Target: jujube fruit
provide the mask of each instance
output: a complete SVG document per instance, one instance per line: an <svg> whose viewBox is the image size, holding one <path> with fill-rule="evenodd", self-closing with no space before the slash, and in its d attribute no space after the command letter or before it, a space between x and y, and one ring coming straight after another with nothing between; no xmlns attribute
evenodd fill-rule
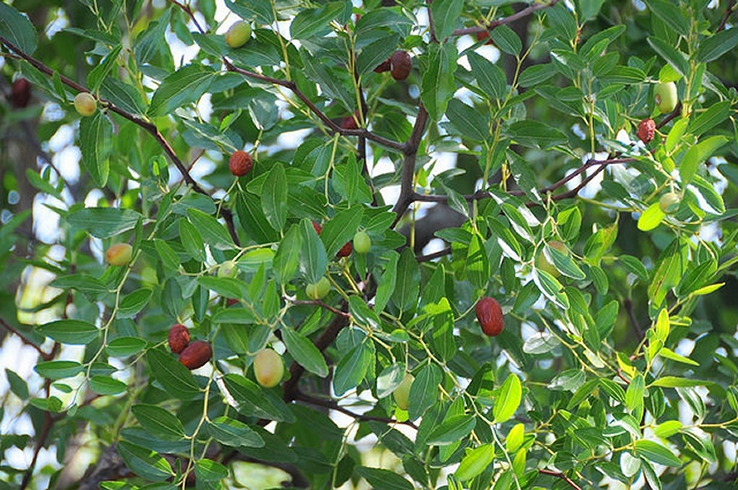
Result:
<svg viewBox="0 0 738 490"><path fill-rule="evenodd" d="M274 350L266 348L261 350L255 357L253 362L254 372L257 382L262 386L266 388L271 388L279 384L284 374L284 365L281 356Z"/></svg>
<svg viewBox="0 0 738 490"><path fill-rule="evenodd" d="M353 248L357 253L361 254L365 254L369 252L371 247L371 239L368 234L364 231L360 231L355 234L353 241Z"/></svg>
<svg viewBox="0 0 738 490"><path fill-rule="evenodd" d="M322 226L318 223L313 221L312 223L313 227L318 235L320 235L322 230Z"/></svg>
<svg viewBox="0 0 738 490"><path fill-rule="evenodd" d="M191 370L198 369L207 363L212 358L212 346L207 342L199 340L191 343L180 353L179 360L184 366Z"/></svg>
<svg viewBox="0 0 738 490"><path fill-rule="evenodd" d="M217 276L222 278L225 277L236 277L238 273L238 270L236 262L232 260L228 260L230 261L223 262L218 268L217 272Z"/></svg>
<svg viewBox="0 0 738 490"><path fill-rule="evenodd" d="M119 266L125 266L131 262L133 249L131 245L126 243L118 243L110 246L106 252L106 260L110 265Z"/></svg>
<svg viewBox="0 0 738 490"><path fill-rule="evenodd" d="M655 123L652 119L648 118L641 121L638 125L637 133L638 137L642 142L647 143L653 140L655 132Z"/></svg>
<svg viewBox="0 0 738 490"><path fill-rule="evenodd" d="M654 90L654 101L660 112L663 114L672 112L675 108L678 102L678 97L676 84L673 82L662 82L657 84Z"/></svg>
<svg viewBox="0 0 738 490"><path fill-rule="evenodd" d="M669 192L661 196L659 200L659 207L662 212L666 214L674 214L678 210L680 203L680 199L679 195L673 192Z"/></svg>
<svg viewBox="0 0 738 490"><path fill-rule="evenodd" d="M306 285L306 294L310 299L315 300L321 299L325 297L329 292L331 288L330 282L327 277L322 277L318 282L311 284Z"/></svg>
<svg viewBox="0 0 738 490"><path fill-rule="evenodd" d="M412 384L414 380L414 376L410 373L406 373L401 382L395 389L393 392L393 397L398 407L403 410L407 410L409 403L409 395Z"/></svg>
<svg viewBox="0 0 738 490"><path fill-rule="evenodd" d="M488 297L483 297L477 302L475 310L477 318L481 326L483 333L488 336L496 336L500 334L504 327L504 317L500 305L494 298Z"/></svg>
<svg viewBox="0 0 738 490"><path fill-rule="evenodd" d="M229 157L229 171L235 176L240 177L249 173L253 166L253 161L252 157L248 152L241 150L237 150Z"/></svg>
<svg viewBox="0 0 738 490"><path fill-rule="evenodd" d="M398 50L390 57L391 69L391 75L395 80L400 81L407 79L412 68L412 60L410 56L406 51Z"/></svg>
<svg viewBox="0 0 738 490"><path fill-rule="evenodd" d="M353 248L352 243L349 241L338 251L337 256L340 257L347 257L351 255Z"/></svg>
<svg viewBox="0 0 738 490"><path fill-rule="evenodd" d="M85 116L91 116L96 112L97 108L97 102L94 96L87 92L80 92L75 96L74 103L75 108L80 115Z"/></svg>
<svg viewBox="0 0 738 490"><path fill-rule="evenodd" d="M374 72L379 73L387 72L391 70L391 61L389 57L374 69Z"/></svg>
<svg viewBox="0 0 738 490"><path fill-rule="evenodd" d="M251 25L242 20L231 25L225 35L225 40L229 47L234 48L238 48L244 45L250 39L252 32Z"/></svg>
<svg viewBox="0 0 738 490"><path fill-rule="evenodd" d="M359 115L358 111L351 116L347 116L343 118L341 124L341 128L347 130L354 130L360 128L357 124L358 119Z"/></svg>
<svg viewBox="0 0 738 490"><path fill-rule="evenodd" d="M179 354L188 346L190 339L189 331L183 324L175 324L170 329L168 335L168 343L172 352Z"/></svg>
<svg viewBox="0 0 738 490"><path fill-rule="evenodd" d="M31 96L31 84L24 78L18 78L13 83L11 89L10 100L13 107L18 108L23 108L27 106Z"/></svg>

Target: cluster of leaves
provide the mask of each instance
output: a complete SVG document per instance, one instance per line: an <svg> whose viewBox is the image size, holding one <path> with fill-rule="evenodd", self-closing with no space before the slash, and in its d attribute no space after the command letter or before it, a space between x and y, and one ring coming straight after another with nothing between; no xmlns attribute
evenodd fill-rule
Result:
<svg viewBox="0 0 738 490"><path fill-rule="evenodd" d="M241 48L228 48L215 19L215 2L201 1L196 8L172 0L163 9L142 9L142 2L113 2L109 12L91 2L89 24L67 28L54 37L89 43L85 83L37 48L39 26L34 27L19 9L0 4L0 38L9 66L68 113L65 120L45 123L55 128L79 118L70 110L75 93L86 90L98 97L100 110L78 123L82 167L106 198L91 207L80 200L58 208L65 257L51 264L42 246L31 264L51 271L60 296L36 308L54 313L56 321L34 326L3 322L41 353L34 370L47 381L43 394L30 394L25 381L8 370L11 388L33 418L41 446L54 442L61 463L69 440L84 427L102 446L115 449L128 469L94 473L104 489L186 487L196 475L198 489L239 483L234 464L243 459L288 469L293 485L326 488L364 479L377 488L509 488L598 486L604 480L678 488L722 480L734 468L723 444L738 442L735 341L736 248L735 167L724 161L736 157L736 89L726 87L721 69L735 65L738 29L724 29L733 9L706 9L706 1L649 0L644 11L596 0L534 3L516 11L506 2L406 0L395 6L337 1L308 7L288 0L224 2L232 14L255 25L253 37ZM449 248L421 257L412 247L420 203L444 203L463 217L463 225L434 230ZM167 331L176 322L190 326L192 337L213 343L213 362L191 373L166 348ZM251 361L267 345L277 348L290 368L283 385L268 389L256 384ZM484 336L474 318L474 305L481 296L497 297L505 313L505 330L493 340ZM649 94L657 81L676 81L681 103L672 114L659 115ZM399 49L412 53L414 68L406 82L372 70ZM88 250L125 241L134 246L130 265L106 267ZM39 192L65 201L65 183L48 166L27 176ZM373 468L355 444L367 438L398 456L396 467ZM254 155L253 171L235 180L228 172L228 155L244 147ZM371 237L370 253L336 257L359 230ZM657 136L647 146L633 141L638 120L655 117ZM178 66L166 41L175 38L197 52L187 65ZM390 396L409 372L414 376L406 411ZM327 277L332 289L321 301L308 298L304 288ZM28 483L34 471L2 467L7 484ZM12 232L28 215L18 214L2 228L0 241L21 242ZM679 209L667 216L657 204L667 191L680 196ZM456 169L434 174L440 151L456 155ZM60 346L84 345L80 358L59 357ZM2 449L31 445L26 437L6 438ZM381 190L400 187L396 203L385 204ZM346 129L336 122L353 113L359 129ZM501 57L490 59L487 37L469 38L485 32ZM290 150L279 146L285 134L299 140ZM369 173L386 161L393 165L387 174ZM214 168L193 172L202 159L214 162ZM341 412L352 422L340 424L329 415ZM216 272L235 263L235 275Z"/></svg>

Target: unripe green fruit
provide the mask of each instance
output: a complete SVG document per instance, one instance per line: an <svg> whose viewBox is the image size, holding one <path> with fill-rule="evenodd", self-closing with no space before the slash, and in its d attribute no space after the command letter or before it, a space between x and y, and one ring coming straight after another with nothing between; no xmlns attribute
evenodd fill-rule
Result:
<svg viewBox="0 0 738 490"><path fill-rule="evenodd" d="M680 204L680 200L679 195L673 192L669 192L663 195L662 195L659 201L659 207L663 213L668 214L674 214L678 209Z"/></svg>
<svg viewBox="0 0 738 490"><path fill-rule="evenodd" d="M353 247L356 252L360 254L364 254L368 253L371 247L371 240L368 234L364 231L360 231L355 234L353 241Z"/></svg>
<svg viewBox="0 0 738 490"><path fill-rule="evenodd" d="M656 85L654 89L654 101L660 112L664 114L672 112L675 108L678 102L677 88L674 82L663 82Z"/></svg>
<svg viewBox="0 0 738 490"><path fill-rule="evenodd" d="M318 300L324 298L329 292L331 288L330 282L327 277L323 277L316 283L306 285L306 294L310 299L314 300Z"/></svg>
<svg viewBox="0 0 738 490"><path fill-rule="evenodd" d="M97 108L97 102L93 95L87 92L81 92L76 95L74 100L74 104L75 108L80 115L85 116L91 116L96 112Z"/></svg>
<svg viewBox="0 0 738 490"><path fill-rule="evenodd" d="M393 396L398 407L403 410L407 410L409 403L409 396L411 387L414 380L414 376L410 373L406 373L403 379L400 384L396 387L393 393Z"/></svg>
<svg viewBox="0 0 738 490"><path fill-rule="evenodd" d="M129 264L131 260L133 250L131 245L126 243L119 243L110 246L106 252L106 260L110 265L119 266L124 266Z"/></svg>
<svg viewBox="0 0 738 490"><path fill-rule="evenodd" d="M253 364L255 376L258 383L262 386L267 388L271 388L279 384L284 374L284 365L281 357L278 353L271 349L265 348L260 351L255 357Z"/></svg>
<svg viewBox="0 0 738 490"><path fill-rule="evenodd" d="M225 36L225 40L229 47L234 48L238 48L244 45L250 39L252 32L251 26L245 21L241 20L230 26Z"/></svg>
<svg viewBox="0 0 738 490"><path fill-rule="evenodd" d="M219 266L217 273L217 277L236 277L238 273L237 265L235 261L230 260L223 263Z"/></svg>

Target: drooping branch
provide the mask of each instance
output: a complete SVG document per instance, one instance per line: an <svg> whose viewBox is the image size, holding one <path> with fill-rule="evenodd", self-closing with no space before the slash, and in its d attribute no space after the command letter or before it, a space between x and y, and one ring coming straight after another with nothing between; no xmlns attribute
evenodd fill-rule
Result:
<svg viewBox="0 0 738 490"><path fill-rule="evenodd" d="M480 33L486 31L490 31L502 25L508 24L532 14L537 11L553 6L558 3L559 0L552 0L546 3L533 4L510 16L490 22L485 27L477 26L457 29L453 31L452 35L457 36Z"/></svg>
<svg viewBox="0 0 738 490"><path fill-rule="evenodd" d="M559 478L568 484L568 485L576 490L581 490L581 487L563 473L558 471L550 470L543 468L539 468L538 470L540 474L548 475L554 477Z"/></svg>

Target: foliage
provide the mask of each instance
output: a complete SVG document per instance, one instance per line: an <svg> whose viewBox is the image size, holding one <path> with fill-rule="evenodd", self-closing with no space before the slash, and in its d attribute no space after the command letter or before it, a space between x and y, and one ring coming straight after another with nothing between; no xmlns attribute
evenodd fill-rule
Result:
<svg viewBox="0 0 738 490"><path fill-rule="evenodd" d="M0 5L0 39L5 80L26 77L35 97L26 109L9 99L2 107L4 133L23 124L33 161L27 172L11 168L9 151L3 155L2 278L14 288L1 296L2 326L36 350L35 371L42 384L8 370L7 411L20 400L34 433L4 435L1 449L19 448L33 454L31 466L3 465L0 488L63 486L82 441L92 441L94 456L71 481L80 488L186 488L226 488L243 483L244 461L281 469L294 487L329 488L366 482L374 488L580 488L619 484L663 488L717 488L735 479L735 445L738 441L736 229L736 87L738 30L730 24L735 2L559 0L521 4L489 0L321 2L226 0L227 17L209 0L188 3L112 1L47 4L20 0ZM190 372L166 346L170 326L185 324L193 340L212 344L213 360ZM30 189L60 218L54 244L20 231L31 221L30 210L8 200L14 192L28 202ZM270 389L256 383L252 362L264 347L283 353L286 379ZM475 303L485 295L500 301L506 324L500 336L485 337L475 317ZM74 129L83 177L63 177L72 161L57 158L50 139L64 129ZM656 83L676 81L680 104L661 115L652 98ZM399 49L411 53L413 67L407 80L394 81L390 68L374 71ZM223 34L239 18L253 26L253 35L241 48L228 47ZM238 149L253 155L253 169L235 179L228 170L229 156ZM117 242L133 245L130 264L107 265L103 252ZM98 98L98 109L86 118L74 112L73 99L83 90ZM645 145L635 137L639 120L654 118L655 138ZM345 246L359 232L369 236L368 254L348 253ZM397 457L381 467L367 454L374 443ZM36 465L40 449L53 446L58 461ZM658 202L668 192L679 196L666 215ZM423 256L424 235L446 243ZM53 280L42 285L23 269L49 272ZM46 226L35 207L35 230ZM323 281L310 297L305 288ZM454 167L438 170L450 158Z"/></svg>

